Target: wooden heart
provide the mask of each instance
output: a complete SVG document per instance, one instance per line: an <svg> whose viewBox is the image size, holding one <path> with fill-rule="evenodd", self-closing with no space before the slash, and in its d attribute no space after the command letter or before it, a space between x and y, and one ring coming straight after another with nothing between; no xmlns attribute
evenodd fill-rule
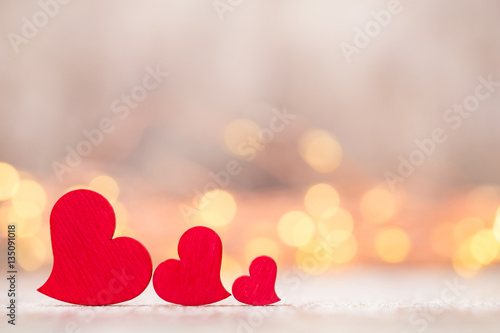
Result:
<svg viewBox="0 0 500 333"><path fill-rule="evenodd" d="M268 305L280 301L280 299L276 294L275 289L275 283L277 275L277 266L274 260L267 256L260 256L253 260L249 269L250 276L241 276L233 283L232 292L235 298L240 302L251 305Z"/></svg>
<svg viewBox="0 0 500 333"><path fill-rule="evenodd" d="M50 227L52 247L54 259L52 271L47 281L37 290L48 296L64 302L83 305L103 305L119 303L132 299L142 293L149 283L152 273L152 263L150 255L145 247L134 239L127 237L112 238L115 230L115 216L112 206L104 197L97 193L89 190L76 190L66 194L57 201L52 210L50 220Z"/></svg>
<svg viewBox="0 0 500 333"><path fill-rule="evenodd" d="M224 299L230 296L221 283L220 274L222 255L222 243L218 235L211 229L204 227L193 227L185 232L180 239L178 246L178 252L180 260L169 259L160 264L156 269L153 276L153 285L156 292L162 299L169 302L182 305L203 305L213 303Z"/></svg>

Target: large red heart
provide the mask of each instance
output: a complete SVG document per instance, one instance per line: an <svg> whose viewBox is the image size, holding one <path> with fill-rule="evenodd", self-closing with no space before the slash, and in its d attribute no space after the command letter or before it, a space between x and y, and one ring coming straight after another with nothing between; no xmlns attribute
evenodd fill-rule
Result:
<svg viewBox="0 0 500 333"><path fill-rule="evenodd" d="M115 215L111 204L102 196L95 192L87 190L76 190L66 194L57 201L52 210L50 220L51 237L54 260L53 268L50 276L46 283L37 290L50 297L69 303L84 305L104 305L122 302L132 299L142 293L149 283L152 273L152 261L147 249L140 243L130 237L121 237L112 239L115 228Z"/></svg>
<svg viewBox="0 0 500 333"><path fill-rule="evenodd" d="M269 305L281 301L276 294L274 287L277 275L277 266L274 260L267 256L260 256L253 260L249 269L250 276L241 276L233 283L232 292L235 298L240 302L251 305Z"/></svg>
<svg viewBox="0 0 500 333"><path fill-rule="evenodd" d="M180 239L178 246L178 252L180 260L169 259L161 263L156 269L153 276L153 285L156 292L162 299L169 302L182 305L203 305L213 303L224 299L230 296L223 286L220 278L220 274L222 255L222 243L218 235L211 229L204 227L193 227L185 232Z"/></svg>

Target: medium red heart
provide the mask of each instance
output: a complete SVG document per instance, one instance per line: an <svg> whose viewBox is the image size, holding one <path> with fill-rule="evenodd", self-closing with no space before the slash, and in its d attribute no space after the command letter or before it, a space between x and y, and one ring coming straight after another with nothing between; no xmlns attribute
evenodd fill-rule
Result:
<svg viewBox="0 0 500 333"><path fill-rule="evenodd" d="M153 276L153 285L156 292L162 299L169 302L182 305L203 305L213 303L224 299L230 296L223 286L220 278L220 274L222 255L222 243L218 235L211 229L204 227L193 227L185 232L180 239L178 246L178 252L180 260L169 259L161 263L156 269Z"/></svg>
<svg viewBox="0 0 500 333"><path fill-rule="evenodd" d="M76 190L66 194L57 201L52 210L50 220L51 237L54 260L52 271L49 278L38 291L50 297L69 303L84 305L104 305L122 302L132 299L142 293L149 283L152 273L152 263L150 255L145 247L134 239L127 237L112 238L115 230L115 215L111 204L102 196L95 192L87 190Z"/></svg>
<svg viewBox="0 0 500 333"><path fill-rule="evenodd" d="M274 288L277 275L277 266L274 260L267 256L260 256L253 260L249 269L250 276L241 276L233 283L232 292L235 298L240 302L251 305L268 305L280 301L280 298L277 296Z"/></svg>

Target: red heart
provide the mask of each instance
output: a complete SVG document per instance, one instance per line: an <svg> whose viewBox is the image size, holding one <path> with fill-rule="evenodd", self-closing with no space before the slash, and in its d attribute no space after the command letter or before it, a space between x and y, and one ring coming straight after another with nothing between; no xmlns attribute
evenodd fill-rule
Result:
<svg viewBox="0 0 500 333"><path fill-rule="evenodd" d="M251 305L268 305L280 301L274 289L277 273L277 266L274 260L267 256L260 256L253 260L249 269L250 276L241 276L233 283L232 292L235 298L240 302Z"/></svg>
<svg viewBox="0 0 500 333"><path fill-rule="evenodd" d="M111 204L102 196L95 192L87 190L76 190L66 194L57 201L52 210L50 220L51 237L54 260L52 271L50 277L38 291L50 297L69 303L84 305L104 305L122 302L132 299L142 293L149 283L152 273L152 261L147 249L140 243L130 237L121 237L112 239L115 228L115 215Z"/></svg>
<svg viewBox="0 0 500 333"><path fill-rule="evenodd" d="M156 269L153 276L153 285L156 292L162 299L169 302L182 305L203 305L213 303L224 299L230 296L221 283L220 274L222 255L222 243L218 235L211 229L204 227L193 227L185 232L180 239L178 246L178 252L180 260L169 259L161 263Z"/></svg>

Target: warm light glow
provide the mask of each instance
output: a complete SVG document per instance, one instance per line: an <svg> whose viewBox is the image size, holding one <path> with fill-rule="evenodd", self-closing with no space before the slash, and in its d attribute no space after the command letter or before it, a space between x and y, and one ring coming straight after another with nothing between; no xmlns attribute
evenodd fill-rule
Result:
<svg viewBox="0 0 500 333"><path fill-rule="evenodd" d="M260 237L251 240L246 244L245 251L245 258L247 263L250 264L256 257L264 255L271 257L278 262L280 258L280 248L277 243L273 240L268 238Z"/></svg>
<svg viewBox="0 0 500 333"><path fill-rule="evenodd" d="M70 187L65 190L65 194L66 193L76 190L81 189L88 189L87 186L83 185L74 185Z"/></svg>
<svg viewBox="0 0 500 333"><path fill-rule="evenodd" d="M396 201L393 195L388 191L380 187L377 187L365 193L360 202L360 212L364 219L372 223L378 224L388 222L394 215L396 213L397 207Z"/></svg>
<svg viewBox="0 0 500 333"><path fill-rule="evenodd" d="M470 250L472 255L477 262L483 265L487 265L493 262L496 258L500 250L500 244L496 238L492 230L488 229L484 229L475 234L471 239L470 246Z"/></svg>
<svg viewBox="0 0 500 333"><path fill-rule="evenodd" d="M124 205L121 203L117 201L112 204L115 214L116 220L116 224L122 226L126 226L128 222L128 213Z"/></svg>
<svg viewBox="0 0 500 333"><path fill-rule="evenodd" d="M380 258L384 261L390 263L399 263L405 260L409 252L410 248L410 240L407 234L402 229L396 228L388 228L381 231L376 235L375 242L375 249Z"/></svg>
<svg viewBox="0 0 500 333"><path fill-rule="evenodd" d="M248 268L244 271L238 260L232 258L224 254L222 258L221 273L221 279L224 286L230 290L233 282L239 277L243 275L249 275Z"/></svg>
<svg viewBox="0 0 500 333"><path fill-rule="evenodd" d="M10 199L14 194L18 186L20 179L19 175L16 169L11 165L6 163L0 162L0 201Z"/></svg>
<svg viewBox="0 0 500 333"><path fill-rule="evenodd" d="M305 213L301 211L290 211L281 217L278 223L278 233L281 240L287 245L297 247L305 245L313 237L315 230L315 226L313 221L310 216Z"/></svg>
<svg viewBox="0 0 500 333"><path fill-rule="evenodd" d="M18 188L15 194L12 199L12 203L15 210L18 215L25 218L35 218L40 216L45 208L47 199L45 191L38 183L32 180L23 180L19 182Z"/></svg>
<svg viewBox="0 0 500 333"><path fill-rule="evenodd" d="M326 218L330 217L335 214L339 206L340 200L339 196L336 190L332 186L325 184L318 184L313 186L306 192L304 200L305 207L307 211L311 216L319 218Z"/></svg>
<svg viewBox="0 0 500 333"><path fill-rule="evenodd" d="M299 152L302 158L315 170L319 172L326 173L334 171L340 164L342 159L342 150L340 145L336 139L328 132L321 130L312 130L307 132L300 138L299 145Z"/></svg>
<svg viewBox="0 0 500 333"><path fill-rule="evenodd" d="M118 198L120 190L117 182L112 178L106 175L100 175L91 180L89 184L88 189L96 192L104 196L110 203L114 203Z"/></svg>
<svg viewBox="0 0 500 333"><path fill-rule="evenodd" d="M252 121L247 119L239 119L232 122L226 127L224 135L225 144L228 150L232 153L237 156L247 156L249 148L254 150L262 144L260 141L253 142L253 137L256 141L258 138L258 134L260 130L259 126Z"/></svg>
<svg viewBox="0 0 500 333"><path fill-rule="evenodd" d="M331 242L340 242L344 241L349 238L352 234L354 227L354 221L351 214L343 208L338 208L334 214L328 218L322 219L318 221L318 230L322 237Z"/></svg>
<svg viewBox="0 0 500 333"><path fill-rule="evenodd" d="M17 259L21 267L26 271L33 271L40 267L43 263L46 255L46 248L40 238L36 237L30 237L18 243L17 248Z"/></svg>
<svg viewBox="0 0 500 333"><path fill-rule="evenodd" d="M41 216L36 216L31 218L27 218L19 215L12 205L8 205L0 207L0 224L3 232L6 234L8 225L13 224L16 226L16 236L20 238L28 238L36 235L38 232L42 223L42 219Z"/></svg>
<svg viewBox="0 0 500 333"><path fill-rule="evenodd" d="M500 242L500 208L498 213L497 211L497 215L494 224L493 228L494 234L498 241Z"/></svg>
<svg viewBox="0 0 500 333"><path fill-rule="evenodd" d="M453 266L456 272L463 277L468 278L472 278L481 267L481 265L474 257L471 251L471 236L470 238L465 239L460 246L456 251L453 257Z"/></svg>
<svg viewBox="0 0 500 333"><path fill-rule="evenodd" d="M447 258L451 258L455 250L455 242L453 236L456 226L452 223L442 223L435 227L430 236L430 243L431 247L435 253L443 257Z"/></svg>
<svg viewBox="0 0 500 333"><path fill-rule="evenodd" d="M454 234L455 243L460 244L467 238L474 235L479 231L486 228L486 223L482 220L478 218L472 217L468 217L470 218L465 218L459 221L455 228Z"/></svg>
<svg viewBox="0 0 500 333"><path fill-rule="evenodd" d="M230 223L233 219L236 213L237 205L233 195L224 190L216 189L204 194L199 204L199 217L210 226L224 226Z"/></svg>

